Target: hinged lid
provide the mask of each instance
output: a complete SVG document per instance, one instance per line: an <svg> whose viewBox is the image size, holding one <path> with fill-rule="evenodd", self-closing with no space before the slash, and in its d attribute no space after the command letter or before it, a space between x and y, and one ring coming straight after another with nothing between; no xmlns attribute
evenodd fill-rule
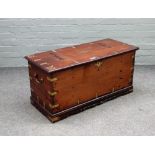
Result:
<svg viewBox="0 0 155 155"><path fill-rule="evenodd" d="M120 54L138 49L138 47L126 44L115 40L109 39L103 39L105 40L101 40L93 42L82 44L64 48L38 53L28 56L25 57L29 62L39 67L48 73L54 72L60 70L79 65L93 61L96 61L101 59L106 58Z"/></svg>

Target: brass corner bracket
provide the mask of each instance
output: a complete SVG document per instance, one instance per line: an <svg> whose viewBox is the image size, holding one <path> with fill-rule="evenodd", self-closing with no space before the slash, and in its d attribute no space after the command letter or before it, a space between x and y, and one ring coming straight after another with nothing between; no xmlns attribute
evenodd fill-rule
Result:
<svg viewBox="0 0 155 155"><path fill-rule="evenodd" d="M46 77L48 78L46 79L50 82L53 82L58 80L59 79L55 77L55 78Z"/></svg>
<svg viewBox="0 0 155 155"><path fill-rule="evenodd" d="M59 104L55 104L49 103L49 107L52 109L59 107Z"/></svg>
<svg viewBox="0 0 155 155"><path fill-rule="evenodd" d="M48 93L50 96L54 96L58 93L56 92L52 92L48 91Z"/></svg>

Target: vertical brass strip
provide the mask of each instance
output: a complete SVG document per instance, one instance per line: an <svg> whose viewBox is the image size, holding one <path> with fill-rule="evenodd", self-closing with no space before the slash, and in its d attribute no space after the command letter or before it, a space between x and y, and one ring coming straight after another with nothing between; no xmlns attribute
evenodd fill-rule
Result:
<svg viewBox="0 0 155 155"><path fill-rule="evenodd" d="M135 50L132 55L132 60L130 61L132 61L131 74L131 79L130 77L129 82L132 86L133 84L133 77L134 71L135 57Z"/></svg>
<svg viewBox="0 0 155 155"><path fill-rule="evenodd" d="M54 82L57 81L57 78L53 78L47 77L47 79L50 83L51 81L51 91L48 92L48 93L50 96L51 102L50 100L49 107L52 109L59 107L59 104L56 103L55 95L58 93L54 90Z"/></svg>

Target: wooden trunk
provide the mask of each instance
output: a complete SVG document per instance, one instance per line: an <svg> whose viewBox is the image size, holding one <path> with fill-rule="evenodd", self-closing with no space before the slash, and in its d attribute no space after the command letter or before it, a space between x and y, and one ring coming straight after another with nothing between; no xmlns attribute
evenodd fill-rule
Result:
<svg viewBox="0 0 155 155"><path fill-rule="evenodd" d="M105 101L110 100L121 95L129 93L133 91L133 75L134 69L135 53L138 48L134 46L123 43L115 40L109 39L102 40L65 48L38 53L24 57L28 60L29 68L29 72L31 92L31 103L45 115L50 121L55 122L59 120L68 116L84 110L102 103L104 103L99 101Z"/></svg>

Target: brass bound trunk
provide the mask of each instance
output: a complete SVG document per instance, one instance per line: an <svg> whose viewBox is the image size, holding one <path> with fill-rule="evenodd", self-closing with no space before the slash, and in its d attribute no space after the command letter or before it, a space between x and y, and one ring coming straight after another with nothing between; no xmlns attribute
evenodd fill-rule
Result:
<svg viewBox="0 0 155 155"><path fill-rule="evenodd" d="M38 53L25 57L28 61L29 75L30 79L31 95L31 103L47 117L50 121L55 122L63 118L99 104L104 103L102 101L106 101L125 94L129 93L133 91L133 75L134 69L135 53L138 48L134 46L123 43L115 40L109 39L102 40L64 48Z"/></svg>

